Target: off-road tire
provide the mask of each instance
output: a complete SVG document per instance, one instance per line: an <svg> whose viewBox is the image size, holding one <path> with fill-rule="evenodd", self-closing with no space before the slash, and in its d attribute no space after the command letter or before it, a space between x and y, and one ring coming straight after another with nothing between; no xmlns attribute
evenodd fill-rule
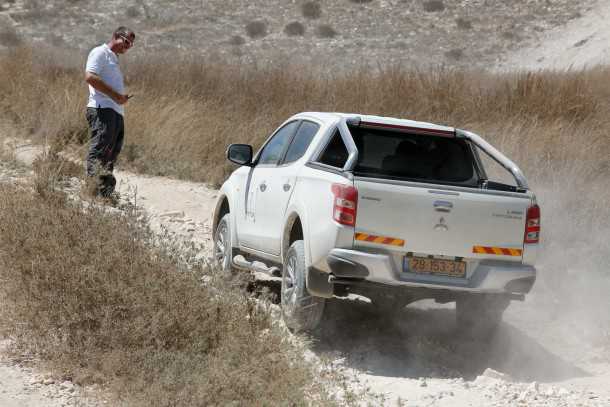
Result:
<svg viewBox="0 0 610 407"><path fill-rule="evenodd" d="M223 272L229 273L233 270L232 263L231 229L230 218L230 213L226 213L220 220L214 233L213 257L215 265Z"/></svg>
<svg viewBox="0 0 610 407"><path fill-rule="evenodd" d="M458 330L464 334L474 339L480 339L485 340L491 338L499 326L502 320L502 316L511 301L506 297L501 295L470 294L459 297L456 302L456 319Z"/></svg>
<svg viewBox="0 0 610 407"><path fill-rule="evenodd" d="M284 320L289 329L295 332L306 332L311 331L317 327L321 320L323 314L325 303L325 298L319 297L311 296L306 287L306 269L304 249L304 241L298 240L291 245L286 255L282 270L281 299L281 307Z"/></svg>

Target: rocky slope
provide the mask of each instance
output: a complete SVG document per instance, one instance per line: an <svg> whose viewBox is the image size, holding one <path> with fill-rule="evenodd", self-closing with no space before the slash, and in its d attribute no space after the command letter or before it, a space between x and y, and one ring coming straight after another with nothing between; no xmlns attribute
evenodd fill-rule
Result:
<svg viewBox="0 0 610 407"><path fill-rule="evenodd" d="M450 66L489 67L504 60L506 53L537 41L549 30L563 27L568 22L579 19L594 4L595 0L516 0L509 2L498 0L335 0L329 1L281 0L265 0L253 2L245 0L183 0L169 3L150 0L108 0L103 2L90 0L4 0L0 5L0 47L27 42L74 49L81 53L108 39L110 32L120 24L131 26L138 34L136 53L156 54L175 50L238 61L262 61L278 63L311 61L341 68L365 64L442 64Z"/></svg>

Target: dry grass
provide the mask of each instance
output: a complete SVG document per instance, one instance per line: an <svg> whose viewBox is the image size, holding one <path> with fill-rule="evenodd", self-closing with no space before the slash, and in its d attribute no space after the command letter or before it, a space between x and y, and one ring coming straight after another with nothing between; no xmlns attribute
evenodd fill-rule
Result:
<svg viewBox="0 0 610 407"><path fill-rule="evenodd" d="M335 404L327 391L326 377L320 378L274 321L266 304L247 297L242 291L218 277L215 271L196 261L187 248L171 246L169 240L156 238L133 210L118 215L95 205L83 206L51 193L35 194L24 189L0 184L0 286L2 329L19 347L36 353L63 375L79 383L102 382L118 399L112 403L149 406L239 405L268 405ZM53 159L45 159L47 169Z"/></svg>
<svg viewBox="0 0 610 407"><path fill-rule="evenodd" d="M247 142L259 146L276 126L293 113L310 110L363 112L443 123L478 131L509 154L534 178L555 176L554 163L579 165L591 169L596 166L607 172L606 157L610 149L605 130L610 120L608 70L600 69L583 72L548 72L495 75L479 72L464 72L439 68L424 72L395 67L376 69L365 68L347 73L325 73L320 69L282 65L269 67L227 65L174 54L163 58L127 60L126 70L129 89L136 96L127 107L126 123L127 133L125 150L121 157L122 162L141 172L216 183L222 182L231 168L224 159L225 147L232 142ZM21 49L0 58L0 74L12 80L0 83L0 110L25 132L49 140L53 139L86 141L87 133L83 107L87 89L82 80L82 61L66 62L60 57ZM597 169L580 175L587 179L600 173ZM586 150L586 161L581 160ZM559 136L563 143L555 142Z"/></svg>

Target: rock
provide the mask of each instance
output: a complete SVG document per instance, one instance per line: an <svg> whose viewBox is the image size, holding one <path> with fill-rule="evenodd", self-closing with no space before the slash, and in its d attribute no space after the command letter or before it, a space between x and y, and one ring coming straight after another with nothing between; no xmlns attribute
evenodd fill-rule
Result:
<svg viewBox="0 0 610 407"><path fill-rule="evenodd" d="M528 392L526 391L524 391L520 393L517 399L518 402L524 402L526 401L528 397Z"/></svg>
<svg viewBox="0 0 610 407"><path fill-rule="evenodd" d="M556 392L554 387L551 387L549 388L543 392L544 395L548 397L552 397L556 396Z"/></svg>
<svg viewBox="0 0 610 407"><path fill-rule="evenodd" d="M534 392L538 392L539 390L539 384L536 382L532 382L528 387L528 391Z"/></svg>
<svg viewBox="0 0 610 407"><path fill-rule="evenodd" d="M74 386L72 382L68 381L64 381L59 385L60 389L71 391L75 390L74 389Z"/></svg>
<svg viewBox="0 0 610 407"><path fill-rule="evenodd" d="M42 383L45 385L50 385L55 383L54 379L50 378L46 378L48 379L44 379Z"/></svg>
<svg viewBox="0 0 610 407"><path fill-rule="evenodd" d="M160 217L167 217L171 218L184 217L185 215L183 211L167 211L169 212L164 212L158 215Z"/></svg>
<svg viewBox="0 0 610 407"><path fill-rule="evenodd" d="M425 380L424 379L420 379L419 386L422 387L427 387L427 384Z"/></svg>
<svg viewBox="0 0 610 407"><path fill-rule="evenodd" d="M481 376L505 381L512 381L512 379L510 376L490 368L487 368L483 373Z"/></svg>

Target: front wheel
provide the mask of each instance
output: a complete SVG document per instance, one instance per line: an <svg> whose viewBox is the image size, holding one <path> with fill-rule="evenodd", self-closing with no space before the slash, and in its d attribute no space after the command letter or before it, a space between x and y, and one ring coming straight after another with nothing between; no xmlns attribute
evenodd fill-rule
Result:
<svg viewBox="0 0 610 407"><path fill-rule="evenodd" d="M281 296L281 307L284 320L289 329L296 332L303 331L310 331L316 328L320 322L323 314L325 303L325 299L320 297L311 296L307 290L306 285L306 270L304 250L304 243L301 239L292 244L287 253L283 267L282 273Z"/></svg>
<svg viewBox="0 0 610 407"><path fill-rule="evenodd" d="M214 236L214 262L223 272L230 272L232 269L232 251L231 238L230 215L228 212L219 220Z"/></svg>

